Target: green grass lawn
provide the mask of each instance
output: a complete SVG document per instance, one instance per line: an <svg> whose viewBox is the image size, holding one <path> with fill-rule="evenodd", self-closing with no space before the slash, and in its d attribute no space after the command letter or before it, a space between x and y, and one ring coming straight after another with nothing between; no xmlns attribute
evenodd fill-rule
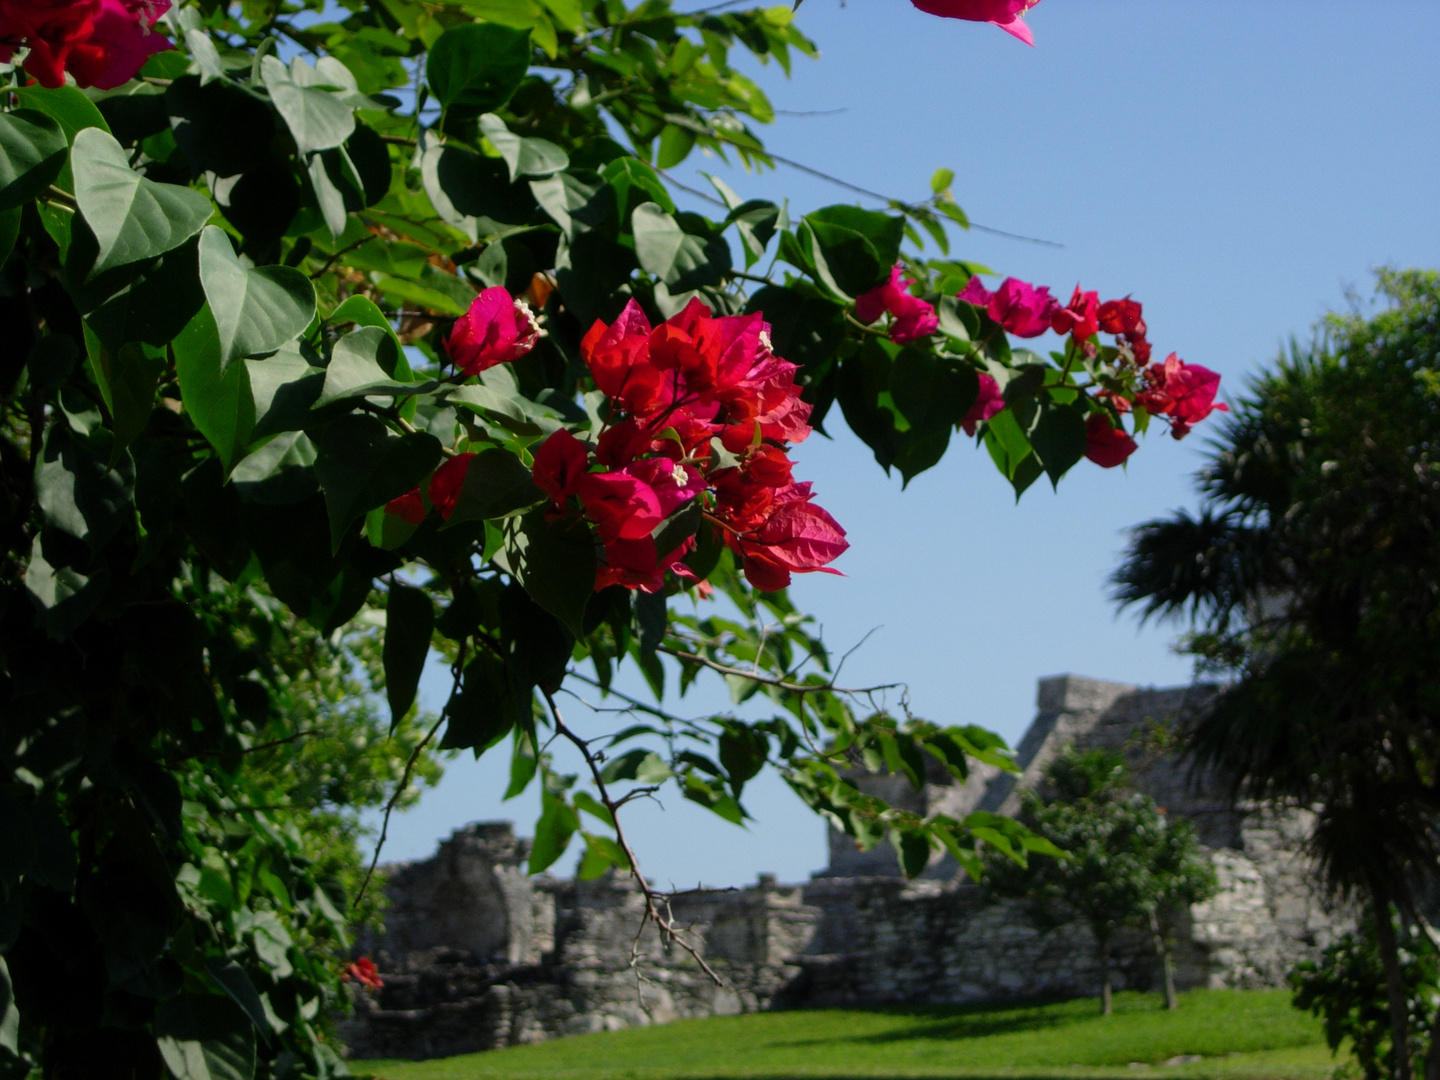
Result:
<svg viewBox="0 0 1440 1080"><path fill-rule="evenodd" d="M428 1062L353 1062L352 1071L390 1080L565 1080L725 1080L743 1078L848 1080L852 1078L950 1077L977 1078L1106 1078L1184 1080L1327 1080L1337 1063L1324 1044L1317 1020L1290 1007L1288 991L1198 991L1183 995L1178 1011L1166 1013L1156 994L1117 994L1113 1017L1100 1017L1094 999L1023 1005L785 1012L685 1021L663 1026L571 1037L540 1044ZM1199 1054L1200 1062L1165 1066L1166 1059Z"/></svg>

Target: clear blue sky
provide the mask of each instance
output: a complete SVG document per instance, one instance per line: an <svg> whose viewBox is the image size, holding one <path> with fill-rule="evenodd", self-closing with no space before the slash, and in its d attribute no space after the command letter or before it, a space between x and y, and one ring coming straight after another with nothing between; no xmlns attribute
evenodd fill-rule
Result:
<svg viewBox="0 0 1440 1080"><path fill-rule="evenodd" d="M823 51L818 63L799 59L790 82L773 66L756 72L778 109L838 114L784 117L763 135L771 149L877 191L921 199L937 166L956 170L955 195L975 222L1064 243L1059 251L971 232L957 238L956 254L1068 294L1074 284L1143 300L1154 347L1222 372L1224 397L1353 290L1369 300L1374 266L1440 266L1440 4L1425 0L1362 3L1307 0L1046 0L1031 13L1035 50L992 27L930 18L902 0L805 0L798 21ZM1141 627L1107 603L1103 586L1130 525L1194 501L1189 485L1205 430L1180 444L1156 433L1122 471L1079 465L1056 494L1037 483L1019 505L985 454L959 439L941 464L902 489L838 423L834 442L815 437L797 450L797 476L815 480L818 500L848 529L853 546L838 566L849 576L802 578L794 593L840 650L880 627L847 668L846 681L907 681L914 711L940 722L983 723L1015 741L1031 718L1037 677L1064 672L1159 686L1187 681L1190 664L1170 651L1174 627ZM741 831L673 797L635 810L631 831L649 875L666 884L744 884L763 870L797 881L824 865L824 827L773 777L746 799L758 822ZM504 761L454 762L441 786L393 823L386 858L419 858L464 821L504 817L533 822L538 796L502 803ZM796 213L857 197L787 168L757 176L696 158L692 166L720 173L744 197L788 198ZM438 709L447 689L441 677L426 679L425 702ZM688 162L677 174L703 186Z"/></svg>

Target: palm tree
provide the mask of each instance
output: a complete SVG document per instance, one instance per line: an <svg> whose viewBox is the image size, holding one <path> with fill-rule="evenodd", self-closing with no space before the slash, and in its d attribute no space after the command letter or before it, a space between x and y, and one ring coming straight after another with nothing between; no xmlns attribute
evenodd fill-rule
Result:
<svg viewBox="0 0 1440 1080"><path fill-rule="evenodd" d="M1390 911L1418 926L1417 890L1438 868L1440 798L1440 280L1434 273L1382 273L1380 285L1392 306L1373 316L1332 317L1309 348L1292 347L1273 371L1256 378L1223 429L1197 479L1204 506L1198 516L1182 512L1138 527L1112 584L1121 605L1138 604L1144 616L1187 618L1193 628L1184 641L1200 669L1229 673L1234 680L1187 735L1192 767L1228 781L1234 796L1313 808L1318 816L1311 844L1324 882L1336 897L1362 897L1373 916L1387 984L1397 1078L1412 1076L1404 985ZM1440 1080L1440 1053L1426 1063L1426 1080Z"/></svg>

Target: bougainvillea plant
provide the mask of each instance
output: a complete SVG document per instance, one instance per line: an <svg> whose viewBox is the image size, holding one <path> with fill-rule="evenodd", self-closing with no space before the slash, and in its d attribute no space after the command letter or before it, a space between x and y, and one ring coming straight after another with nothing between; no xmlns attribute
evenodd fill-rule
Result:
<svg viewBox="0 0 1440 1080"><path fill-rule="evenodd" d="M1002 741L982 729L929 723L883 687L838 687L824 643L784 592L793 574L834 570L846 536L792 465L790 447L841 419L905 481L937 463L957 433L979 441L1017 494L1082 462L1119 465L1155 416L1179 438L1215 406L1216 376L1175 358L1153 364L1140 303L1076 289L1070 301L949 257L951 232L968 226L943 169L922 200L822 207L799 217L720 183L682 208L666 172L698 149L758 169L774 164L751 127L774 116L763 91L729 62L734 48L781 67L815 51L786 8L677 13L667 0L242 0L0 0L0 523L6 539L0 582L0 1067L58 1077L320 1077L344 1073L328 1033L333 1010L384 975L348 952L347 921L362 899L322 876L285 819L243 787L249 755L329 734L290 720L290 677L273 665L274 635L300 619L334 642L357 626L382 626L385 691L397 731L412 732L420 671L434 651L450 664L454 687L437 723L416 739L394 806L425 747L510 754L513 794L539 791L532 871L582 843L581 876L630 873L657 931L684 945L626 841L621 808L663 785L739 824L746 784L767 766L861 847L889 839L912 875L946 852L972 871L985 844L1020 860L1044 844L998 815L919 817L859 792L854 769L900 771L918 786L934 758L962 779L974 760L1014 768ZM679 717L663 704L708 671L762 719ZM583 731L566 724L556 698L578 686L628 711L621 731ZM954 3L936 12L1019 30L1023 3ZM550 750L558 738L576 749L586 775L563 774ZM1056 335L1047 355L1011 344Z"/></svg>

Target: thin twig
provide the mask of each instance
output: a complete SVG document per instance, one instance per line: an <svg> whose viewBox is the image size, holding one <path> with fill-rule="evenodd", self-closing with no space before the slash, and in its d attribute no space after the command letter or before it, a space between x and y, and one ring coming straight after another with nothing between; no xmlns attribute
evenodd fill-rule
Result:
<svg viewBox="0 0 1440 1080"><path fill-rule="evenodd" d="M631 951L631 967L639 973L639 941L647 922L654 921L663 942L672 942L682 947L717 986L724 986L724 982L695 948L684 939L674 925L673 919L661 912L662 897L656 893L642 873L638 860L620 824L619 811L624 802L612 798L602 777L598 761L590 752L588 743L566 725L549 690L541 688L553 717L556 733L564 737L579 749L589 768L603 805L609 813L616 833L616 841L626 856L631 874L640 889L645 902L645 910Z"/></svg>
<svg viewBox="0 0 1440 1080"><path fill-rule="evenodd" d="M719 663L701 655L660 645L657 650L685 662L692 662L720 673L746 679L793 693L806 694L825 692L851 696L869 695L885 690L902 688L906 685L902 683L883 684L861 688L843 688L828 684L806 685L758 675L753 672Z"/></svg>
<svg viewBox="0 0 1440 1080"><path fill-rule="evenodd" d="M731 208L723 201L699 189L690 186L676 179L670 173L656 168L657 173L674 186L705 201L722 208L728 212Z"/></svg>
<svg viewBox="0 0 1440 1080"><path fill-rule="evenodd" d="M407 762L400 782L385 808L381 832L364 878L356 896L354 907L358 908L363 899L377 866L380 855L388 835L388 826L394 809L407 789L415 766L421 754L436 734L440 726L448 717L443 709L440 715L421 741L415 748ZM462 640L452 672L454 683L452 694L458 692L463 672L467 642Z"/></svg>
<svg viewBox="0 0 1440 1080"><path fill-rule="evenodd" d="M317 280L330 270L332 266L348 253L377 238L376 234L369 234L363 238L334 253L319 269L310 275L311 280Z"/></svg>

